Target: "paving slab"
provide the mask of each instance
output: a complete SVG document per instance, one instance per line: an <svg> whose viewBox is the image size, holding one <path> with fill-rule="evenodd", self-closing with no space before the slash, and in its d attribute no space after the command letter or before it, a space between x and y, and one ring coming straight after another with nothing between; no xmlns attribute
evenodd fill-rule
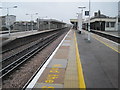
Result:
<svg viewBox="0 0 120 90"><path fill-rule="evenodd" d="M47 67L50 68L51 68L55 65L58 65L57 69L58 68L66 68L67 64L67 59L52 59L50 63L49 63Z"/></svg>
<svg viewBox="0 0 120 90"><path fill-rule="evenodd" d="M46 83L37 83L35 84L34 88L57 88L57 90L60 90L58 88L63 88L63 84L46 84ZM61 90L61 89L60 89Z"/></svg>
<svg viewBox="0 0 120 90"><path fill-rule="evenodd" d="M56 54L55 54L53 58L60 59L67 59L69 54L69 48L64 49L66 48L62 49L61 47ZM67 46L66 45L66 47L67 47Z"/></svg>
<svg viewBox="0 0 120 90"><path fill-rule="evenodd" d="M45 70L37 82L37 83L41 83L52 84L63 84L64 83L64 79L65 69L57 68L46 68Z"/></svg>

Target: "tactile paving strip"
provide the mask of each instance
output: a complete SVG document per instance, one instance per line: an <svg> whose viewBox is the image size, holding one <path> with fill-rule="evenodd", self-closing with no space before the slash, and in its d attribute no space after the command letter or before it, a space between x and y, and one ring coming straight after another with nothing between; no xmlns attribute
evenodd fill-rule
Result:
<svg viewBox="0 0 120 90"><path fill-rule="evenodd" d="M37 83L41 83L52 84L63 84L64 82L65 69L57 68L46 68L44 72L42 74L40 79L39 77L39 81L38 79Z"/></svg>
<svg viewBox="0 0 120 90"><path fill-rule="evenodd" d="M37 83L35 85L34 88L49 88L52 89L52 88L63 88L63 84L46 84L46 83ZM43 89L46 90L46 89ZM59 89L56 89L59 90ZM47 89L47 90L49 90Z"/></svg>

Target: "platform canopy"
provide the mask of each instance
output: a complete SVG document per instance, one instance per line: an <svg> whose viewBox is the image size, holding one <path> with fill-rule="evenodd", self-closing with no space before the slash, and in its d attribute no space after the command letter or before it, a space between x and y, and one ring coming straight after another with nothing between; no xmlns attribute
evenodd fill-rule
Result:
<svg viewBox="0 0 120 90"><path fill-rule="evenodd" d="M75 23L79 21L76 19L70 19L71 24L72 23Z"/></svg>

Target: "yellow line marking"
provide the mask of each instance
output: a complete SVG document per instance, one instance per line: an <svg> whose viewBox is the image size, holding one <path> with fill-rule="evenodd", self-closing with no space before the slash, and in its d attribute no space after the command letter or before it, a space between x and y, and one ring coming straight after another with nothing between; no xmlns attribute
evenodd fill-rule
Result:
<svg viewBox="0 0 120 90"><path fill-rule="evenodd" d="M76 36L75 31L74 34L75 39L76 51L76 58L77 64L78 72L79 86L80 88L84 88L84 90L85 90L86 86L85 84L83 72L81 62L79 53L78 48Z"/></svg>
<svg viewBox="0 0 120 90"><path fill-rule="evenodd" d="M120 51L119 51L114 48L110 46L106 43L100 40L94 36L91 36L94 38L108 47L117 52L120 53Z"/></svg>
<svg viewBox="0 0 120 90"><path fill-rule="evenodd" d="M117 52L120 53L120 51L117 50L106 43L100 40L94 36L92 34L93 39L94 38L108 47ZM89 32L84 32L87 33Z"/></svg>

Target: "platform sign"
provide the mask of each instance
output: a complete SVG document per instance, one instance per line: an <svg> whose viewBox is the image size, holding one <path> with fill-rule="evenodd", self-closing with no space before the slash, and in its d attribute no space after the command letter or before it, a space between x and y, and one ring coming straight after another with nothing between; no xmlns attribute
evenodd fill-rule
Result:
<svg viewBox="0 0 120 90"><path fill-rule="evenodd" d="M85 11L85 16L89 16L89 11Z"/></svg>

